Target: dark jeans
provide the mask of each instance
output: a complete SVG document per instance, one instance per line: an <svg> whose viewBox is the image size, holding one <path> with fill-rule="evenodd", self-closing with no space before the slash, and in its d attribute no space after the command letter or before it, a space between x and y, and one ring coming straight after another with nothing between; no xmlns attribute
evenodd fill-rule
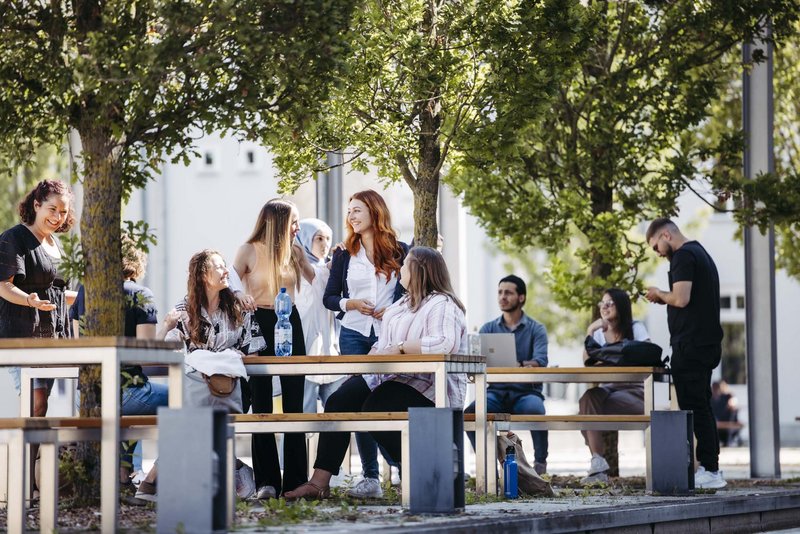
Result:
<svg viewBox="0 0 800 534"><path fill-rule="evenodd" d="M307 481L307 463L305 433L284 433L284 474L282 483L275 435L271 433L252 434L252 453L256 487L273 486L278 494L294 489ZM303 413L305 376L280 376L284 413ZM249 382L252 398L253 413L273 413L272 376L252 376ZM259 308L254 312L268 346L258 354L265 356L275 356L274 332L277 316L272 309ZM293 306L290 318L293 332L292 349L293 355L304 355L306 351L301 321L297 310Z"/></svg>
<svg viewBox="0 0 800 534"><path fill-rule="evenodd" d="M372 392L361 376L352 376L339 389L330 396L325 407L325 413L342 412L407 412L409 407L433 407L434 403L410 386L399 382L389 381L381 384ZM344 432L328 432L320 434L317 456L314 467L334 474L338 473L345 456L351 434ZM371 432L369 433L398 465L401 458L401 440L399 432Z"/></svg>
<svg viewBox="0 0 800 534"><path fill-rule="evenodd" d="M680 410L691 410L693 414L693 429L696 440L696 457L700 464L708 471L714 472L718 470L719 451L720 449L716 423L711 406L711 372L719 364L721 357L721 348L720 344L706 345L697 345L687 339L679 339L672 343L672 375Z"/></svg>
<svg viewBox="0 0 800 534"><path fill-rule="evenodd" d="M487 388L487 413L496 413L524 414L535 415L545 415L545 410L543 398L533 393L502 389L491 388ZM545 464L548 456L549 440L548 431L531 431L535 462ZM468 438L475 449L475 432L467 432ZM475 413L474 401L465 409L465 413Z"/></svg>
<svg viewBox="0 0 800 534"><path fill-rule="evenodd" d="M379 479L378 445L369 432L356 432L356 441L362 465L362 475L366 478ZM342 326L340 329L339 344L341 354L348 355L367 354L377 340L377 336L372 329L369 336L365 336L354 330ZM391 463L385 450L381 450L382 455Z"/></svg>
<svg viewBox="0 0 800 534"><path fill-rule="evenodd" d="M710 384L712 370L691 372L685 371L673 375L678 404L681 410L691 410L693 414L693 429L696 440L696 456L699 462L707 471L716 472L719 468L719 453L720 449L716 423L710 406L711 392Z"/></svg>

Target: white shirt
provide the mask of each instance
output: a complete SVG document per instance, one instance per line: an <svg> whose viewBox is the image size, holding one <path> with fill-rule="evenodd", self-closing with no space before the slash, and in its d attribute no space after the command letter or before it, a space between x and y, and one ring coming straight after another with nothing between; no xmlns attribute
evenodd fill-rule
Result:
<svg viewBox="0 0 800 534"><path fill-rule="evenodd" d="M322 300L330 271L323 262L313 266L315 271L315 278L311 284L302 276L300 290L295 293L295 303L302 322L307 355L333 355L339 352L334 345L332 337L333 323L333 313L323 306ZM306 379L322 384L326 384L342 378L337 375L307 375Z"/></svg>
<svg viewBox="0 0 800 534"><path fill-rule="evenodd" d="M370 337L370 332L373 328L376 333L380 333L381 321L371 316L365 315L356 310L346 311L346 304L349 299L362 299L373 303L376 311L392 305L397 279L394 272L388 280L384 274L376 272L375 267L369 260L366 254L365 248L361 246L357 254L350 259L346 278L347 282L349 297L340 299L339 308L346 313L340 322L342 326L358 332L366 337Z"/></svg>
<svg viewBox="0 0 800 534"><path fill-rule="evenodd" d="M467 353L467 331L464 313L447 296L440 294L432 294L424 301L416 312L409 310L407 297L401 299L385 311L382 329L374 348L381 350L389 345L397 345L400 341L413 340L421 340L421 353L436 354ZM428 373L417 374L396 374L362 375L371 391L384 382L391 380L407 384L435 403L435 387L433 374ZM447 379L447 394L450 407L463 408L466 391L466 375L458 373L449 373Z"/></svg>
<svg viewBox="0 0 800 534"><path fill-rule="evenodd" d="M649 339L649 334L644 324L639 321L633 321L632 325L633 339L637 341L644 341ZM592 335L593 339L601 346L605 346L607 342L602 328L598 328Z"/></svg>

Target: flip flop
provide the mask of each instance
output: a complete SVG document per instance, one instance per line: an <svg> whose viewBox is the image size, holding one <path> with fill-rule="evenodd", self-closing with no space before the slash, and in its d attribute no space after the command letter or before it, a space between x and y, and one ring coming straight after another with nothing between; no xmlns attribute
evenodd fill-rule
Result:
<svg viewBox="0 0 800 534"><path fill-rule="evenodd" d="M330 498L330 487L328 486L322 487L314 483L309 481L288 492L284 492L283 496L286 501L295 501L295 500L312 498L313 499L322 500ZM300 492L304 485L314 489L316 491L306 492ZM289 496L288 494L292 493L295 495Z"/></svg>

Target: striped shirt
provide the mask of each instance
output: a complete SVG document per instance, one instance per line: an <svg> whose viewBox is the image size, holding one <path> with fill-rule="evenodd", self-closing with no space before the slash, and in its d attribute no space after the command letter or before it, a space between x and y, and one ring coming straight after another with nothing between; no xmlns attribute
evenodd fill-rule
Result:
<svg viewBox="0 0 800 534"><path fill-rule="evenodd" d="M435 354L466 353L467 328L464 314L448 296L440 294L434 294L427 297L416 312L410 310L407 296L390 306L384 314L379 337L373 348L379 352L389 345L396 345L403 341L420 340L422 353ZM414 388L431 401L435 403L435 387L433 374L428 373L394 374L364 375L364 379L372 391L380 384L390 380L404 383ZM447 393L450 407L463 408L466 391L466 376L461 373L449 373L447 381Z"/></svg>

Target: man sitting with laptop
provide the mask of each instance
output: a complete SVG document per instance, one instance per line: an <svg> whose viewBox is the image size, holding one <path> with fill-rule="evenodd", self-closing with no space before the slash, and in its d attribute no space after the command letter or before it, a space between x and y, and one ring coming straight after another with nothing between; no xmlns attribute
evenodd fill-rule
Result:
<svg viewBox="0 0 800 534"><path fill-rule="evenodd" d="M526 283L516 275L509 275L500 280L498 288L498 303L502 313L500 317L483 325L480 330L482 353L487 356L487 367L529 366L534 367L546 367L548 363L548 343L546 327L524 313L523 308L526 298ZM540 415L545 415L544 397L541 384L519 383L504 383L502 384L490 384L487 389L487 412L492 413L502 413ZM546 473L546 462L548 454L548 431L531 431L534 453L534 468L539 475ZM474 402L465 409L465 413L472 413L476 410ZM475 433L467 433L474 449L475 443ZM509 342L506 350L501 349L505 342Z"/></svg>

